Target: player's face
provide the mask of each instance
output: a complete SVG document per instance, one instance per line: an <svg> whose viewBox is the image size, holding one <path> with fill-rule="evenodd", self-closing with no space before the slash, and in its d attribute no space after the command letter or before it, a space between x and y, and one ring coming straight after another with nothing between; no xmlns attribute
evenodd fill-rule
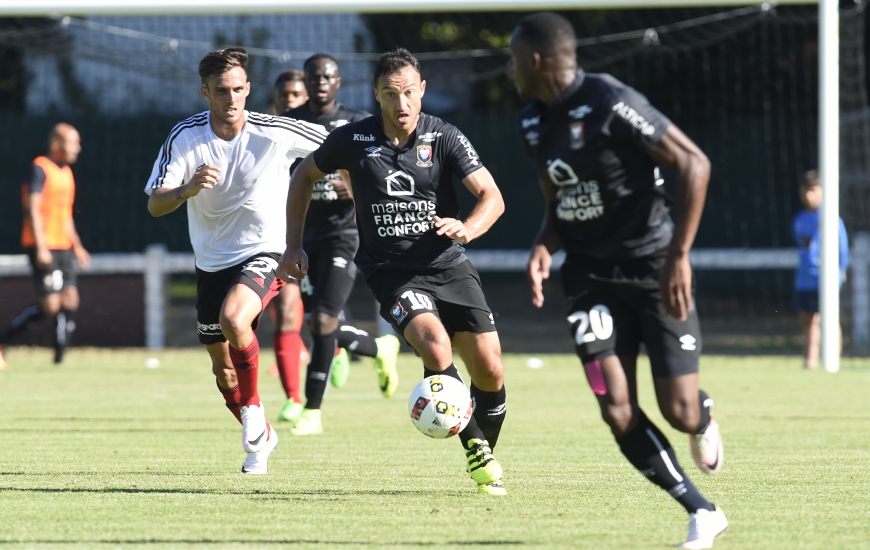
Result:
<svg viewBox="0 0 870 550"><path fill-rule="evenodd" d="M807 209L814 211L820 207L822 202L822 188L819 184L811 187L802 187L801 199Z"/></svg>
<svg viewBox="0 0 870 550"><path fill-rule="evenodd" d="M518 93L523 98L532 100L535 96L534 90L537 77L537 70L535 54L521 41L517 39L516 30L510 44L511 55L511 60L509 66L511 75L513 79Z"/></svg>
<svg viewBox="0 0 870 550"><path fill-rule="evenodd" d="M278 114L282 113L300 106L308 100L308 94L302 81L285 81L275 89L274 102Z"/></svg>
<svg viewBox="0 0 870 550"><path fill-rule="evenodd" d="M339 69L338 65L329 59L319 59L309 64L305 74L305 83L310 101L319 106L325 106L335 101L338 89L340 88L341 81Z"/></svg>
<svg viewBox="0 0 870 550"><path fill-rule="evenodd" d="M423 96L425 92L426 82L421 80L420 74L413 67L405 67L398 72L380 77L374 90L375 98L380 105L384 122L401 134L408 134L414 131L420 114Z"/></svg>
<svg viewBox="0 0 870 550"><path fill-rule="evenodd" d="M244 69L240 67L234 67L230 70L206 80L201 89L201 96L207 100L211 114L224 124L233 125L243 118L246 99L250 91L250 84L247 80L247 75Z"/></svg>
<svg viewBox="0 0 870 550"><path fill-rule="evenodd" d="M76 162L81 149L79 133L74 129L68 129L52 141L51 145L52 155L57 159L66 164L73 164Z"/></svg>

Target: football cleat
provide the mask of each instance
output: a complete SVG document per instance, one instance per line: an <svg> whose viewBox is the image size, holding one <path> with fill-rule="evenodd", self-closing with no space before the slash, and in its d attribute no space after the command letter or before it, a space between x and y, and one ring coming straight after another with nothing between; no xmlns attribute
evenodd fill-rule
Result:
<svg viewBox="0 0 870 550"><path fill-rule="evenodd" d="M287 399L281 411L278 416L277 420L280 421L294 423L297 421L303 410L302 404L294 401L293 399Z"/></svg>
<svg viewBox="0 0 870 550"><path fill-rule="evenodd" d="M728 526L728 522L723 512L718 507L713 511L709 511L705 509L701 509L690 515L688 539L677 547L681 548L694 550L703 549L709 549L713 547L714 539L725 532Z"/></svg>
<svg viewBox="0 0 870 550"><path fill-rule="evenodd" d="M722 467L724 460L724 452L722 439L718 424L715 420L711 419L710 423L703 434L689 434L690 446L691 453L695 463L702 472L708 474L712 474L718 472Z"/></svg>
<svg viewBox="0 0 870 550"><path fill-rule="evenodd" d="M400 346L399 340L393 335L388 334L375 339L377 345L378 351L374 361L374 366L378 376L378 384L383 396L389 398L396 392L399 382L396 364Z"/></svg>
<svg viewBox="0 0 870 550"><path fill-rule="evenodd" d="M268 457L277 446L278 442L278 437L277 433L271 426L267 424L267 428L268 434L266 443L259 451L248 454L246 459L241 469L241 473L246 474L266 474Z"/></svg>
<svg viewBox="0 0 870 550"><path fill-rule="evenodd" d="M260 405L241 406L242 430L242 437L243 449L249 453L254 453L260 450L264 446L268 439L268 425L265 419L264 407L261 403Z"/></svg>
<svg viewBox="0 0 870 550"><path fill-rule="evenodd" d="M478 494L490 495L497 496L504 496L508 494L501 480L486 484L478 485Z"/></svg>
<svg viewBox="0 0 870 550"><path fill-rule="evenodd" d="M501 479L502 475L502 469L499 463L495 459L487 441L479 439L472 439L468 441L466 452L467 462L467 471L478 485L489 485Z"/></svg>
<svg viewBox="0 0 870 550"><path fill-rule="evenodd" d="M350 363L347 351L343 348L339 348L332 362L330 372L330 382L333 387L340 388L346 384L349 375L350 367Z"/></svg>
<svg viewBox="0 0 870 550"><path fill-rule="evenodd" d="M323 429L321 419L321 411L318 409L303 409L303 410L296 423L291 429L291 433L296 436L309 435L318 435L323 433Z"/></svg>

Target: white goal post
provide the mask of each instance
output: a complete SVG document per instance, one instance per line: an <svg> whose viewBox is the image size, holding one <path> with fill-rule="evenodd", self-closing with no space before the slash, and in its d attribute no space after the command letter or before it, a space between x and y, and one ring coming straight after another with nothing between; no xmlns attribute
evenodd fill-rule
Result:
<svg viewBox="0 0 870 550"><path fill-rule="evenodd" d="M822 320L822 360L824 368L831 372L839 371L839 277L838 257L839 181L839 0L785 0L778 2L765 2L738 0L432 0L425 2L401 0L245 0L89 0L3 0L0 4L0 16L101 15L166 15L240 13L339 13L497 11L557 9L594 9L738 6L742 5L815 4L819 6L819 166L821 182L826 196L821 213L820 309Z"/></svg>

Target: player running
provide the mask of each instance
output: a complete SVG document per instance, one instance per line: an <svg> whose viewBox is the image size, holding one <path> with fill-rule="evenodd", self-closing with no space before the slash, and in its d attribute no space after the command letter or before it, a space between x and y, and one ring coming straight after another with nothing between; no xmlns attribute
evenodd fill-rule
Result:
<svg viewBox="0 0 870 550"><path fill-rule="evenodd" d="M561 275L568 302L568 323L589 382L620 449L631 464L680 503L690 515L689 534L683 548L708 548L728 524L723 512L700 494L681 468L668 440L640 409L637 399L636 363L640 342L645 344L651 363L660 412L675 429L689 434L692 454L702 472L713 473L722 468L723 454L719 427L710 415L711 399L697 387L702 334L693 304L693 285L689 254L702 213L711 165L701 150L638 92L606 74L588 74L577 68L575 31L567 20L553 13L537 13L523 18L513 32L510 46L513 72L519 95L534 101L520 113L520 132L537 168L547 206L541 229L534 242L528 268L534 305L543 306L542 280L549 278L552 253L563 247L568 254ZM667 214L670 201L661 186L657 164L673 169L677 174L676 225Z"/></svg>
<svg viewBox="0 0 870 550"><path fill-rule="evenodd" d="M308 273L310 261L303 249L303 226L305 211L316 182L340 169L349 171L360 239L355 261L380 304L380 315L391 323L424 360L424 376L442 374L462 380L453 362L452 347L456 348L465 363L472 380L470 391L476 404L472 420L459 436L467 457L467 469L482 494L505 495L501 467L492 455L505 416L505 394L499 339L475 269L467 259L462 245L484 234L505 210L500 192L469 141L457 128L420 111L426 83L422 81L418 62L407 50L399 49L382 55L375 68L373 91L382 113L335 129L317 152L305 158L293 175L288 206L287 249L280 263L288 275L301 279ZM460 220L456 194L452 179L455 174L479 201L465 221Z"/></svg>
<svg viewBox="0 0 870 550"><path fill-rule="evenodd" d="M266 421L258 390L259 344L254 332L262 310L284 285L275 272L284 244L286 224L283 203L289 189L289 168L294 160L315 150L327 135L320 126L243 110L251 88L247 76L247 52L240 47L212 51L200 61L201 94L210 109L176 124L160 151L145 190L149 197L148 210L155 217L169 214L186 201L191 242L196 260L197 286L197 322L199 338L210 355L218 387L228 407L242 425L242 445L247 454L241 473L266 474L268 456L277 445L278 435Z"/></svg>
<svg viewBox="0 0 870 550"><path fill-rule="evenodd" d="M299 417L291 431L295 435L322 434L321 407L329 379L335 387L343 387L349 372L349 362L345 348L364 356L373 357L381 392L386 397L393 396L399 383L395 365L400 343L394 335L387 335L376 339L366 332L340 320L343 309L352 290L357 271L353 258L359 244L354 215L353 195L350 187L338 173L331 173L314 183L303 235L303 246L309 256L310 270L307 277L299 282L299 290L288 287L287 298L298 300L301 289L306 310L311 316L310 324L312 340L305 387L306 405L299 415L298 405L288 401L278 420L294 421L294 413ZM339 63L327 54L319 53L308 58L304 64L304 79L309 99L305 104L285 112L284 116L320 125L329 131L371 116L368 112L347 107L335 100L341 81ZM335 351L337 346L343 349L337 357Z"/></svg>

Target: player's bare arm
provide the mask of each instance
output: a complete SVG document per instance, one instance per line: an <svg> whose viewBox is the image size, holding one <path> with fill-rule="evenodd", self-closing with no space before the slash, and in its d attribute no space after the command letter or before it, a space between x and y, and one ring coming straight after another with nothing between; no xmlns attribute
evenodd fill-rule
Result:
<svg viewBox="0 0 870 550"><path fill-rule="evenodd" d="M697 232L704 206L710 175L710 161L697 145L680 130L671 123L659 142L647 152L658 164L677 171L677 184L675 206L675 227L665 266L660 280L664 305L668 314L681 321L687 319L687 312L693 308L692 297L692 274L689 259L689 253Z"/></svg>
<svg viewBox="0 0 870 550"><path fill-rule="evenodd" d="M79 264L80 269L84 270L87 269L90 263L90 255L87 250L83 247L75 226L73 219L69 217L67 224L67 231L72 244L72 250Z"/></svg>
<svg viewBox="0 0 870 550"><path fill-rule="evenodd" d="M338 180L330 180L330 182L333 186L339 200L353 200L353 195L349 173L345 170L339 170L338 174L342 177Z"/></svg>
<svg viewBox="0 0 870 550"><path fill-rule="evenodd" d="M199 194L203 189L211 189L218 185L220 178L220 168L210 165L203 165L198 168L189 182L178 187L165 189L161 188L154 189L149 199L148 210L156 218L173 212L188 199Z"/></svg>
<svg viewBox="0 0 870 550"><path fill-rule="evenodd" d="M36 255L36 261L39 266L44 268L50 265L52 261L52 255L50 251L47 247L41 210L42 200L42 193L30 193L28 199L28 212L35 243Z"/></svg>
<svg viewBox="0 0 870 550"><path fill-rule="evenodd" d="M302 240L305 218L311 198L314 183L327 175L320 171L313 159L312 155L308 155L294 171L292 177L287 202L287 247L281 259L279 271L293 278L301 280L307 275L308 267L308 258L302 247Z"/></svg>
<svg viewBox="0 0 870 550"><path fill-rule="evenodd" d="M484 167L463 178L462 182L469 191L478 199L478 203L464 222L454 218L446 218L434 217L435 225L438 235L443 235L465 244L483 235L504 212L505 208L502 196L489 171Z"/></svg>
<svg viewBox="0 0 870 550"><path fill-rule="evenodd" d="M532 296L532 304L539 308L544 304L543 281L549 279L552 262L552 254L560 249L562 244L555 226L557 200L551 186L544 181L539 179L539 184L545 197L545 211L541 227L533 243L527 270Z"/></svg>

